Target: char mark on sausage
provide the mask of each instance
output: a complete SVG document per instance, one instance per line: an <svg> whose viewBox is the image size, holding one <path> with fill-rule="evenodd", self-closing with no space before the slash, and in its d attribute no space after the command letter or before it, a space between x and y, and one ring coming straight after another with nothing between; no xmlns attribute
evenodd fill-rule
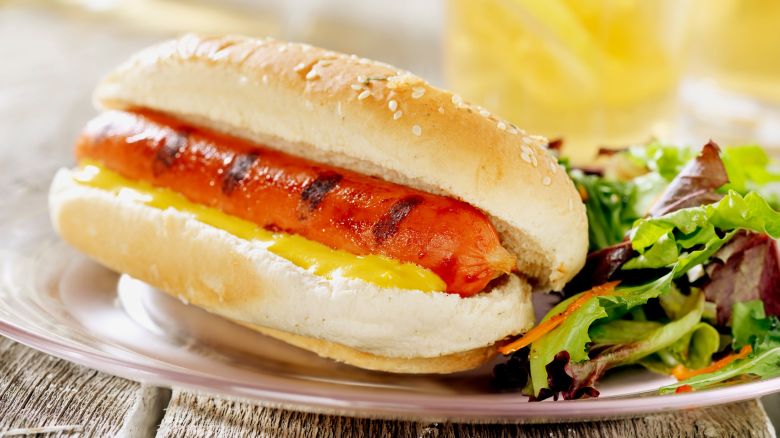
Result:
<svg viewBox="0 0 780 438"><path fill-rule="evenodd" d="M419 205L423 202L423 197L416 195L412 195L403 198L396 202L375 224L371 230L377 243L380 244L397 233L399 229L399 224Z"/></svg>
<svg viewBox="0 0 780 438"><path fill-rule="evenodd" d="M332 171L328 171L319 174L315 180L305 187L301 193L301 201L309 211L314 211L320 204L328 193L334 189L342 179L343 175Z"/></svg>
<svg viewBox="0 0 780 438"><path fill-rule="evenodd" d="M251 167L259 157L258 154L250 153L251 154L236 155L233 159L230 167L224 178L222 186L222 192L229 196L247 176Z"/></svg>

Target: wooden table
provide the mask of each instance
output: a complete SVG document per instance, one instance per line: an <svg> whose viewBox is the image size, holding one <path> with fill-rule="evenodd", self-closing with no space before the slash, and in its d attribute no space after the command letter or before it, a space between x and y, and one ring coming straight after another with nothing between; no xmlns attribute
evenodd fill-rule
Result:
<svg viewBox="0 0 780 438"><path fill-rule="evenodd" d="M0 338L0 437L25 429L31 431L38 427L61 432L61 436L121 436L136 437L153 436L164 437L243 437L258 436L281 437L382 437L413 436L434 438L459 436L490 437L508 436L553 437L573 436L582 437L714 437L733 436L774 437L774 431L758 400L709 409L701 409L634 419L584 423L569 423L549 425L483 425L426 423L362 419L328 416L265 408L246 402L226 400L183 390L156 388L112 376L48 356L7 339Z"/></svg>
<svg viewBox="0 0 780 438"><path fill-rule="evenodd" d="M182 390L151 387L82 367L44 354L0 337L0 437L48 430L51 436L252 436L409 436L432 437L469 436L580 436L589 437L612 436L743 436L774 437L774 430L759 401L750 401L727 406L625 420L549 425L485 425L445 424L374 420L327 416L265 408L245 402L226 400ZM99 19L73 18L73 12L15 6L6 2L6 8L0 7L0 107L0 175L23 166L37 166L42 161L70 162L70 144L83 124L94 111L91 107L90 92L99 76L135 50L159 38L159 34L143 33ZM430 59L418 50L410 50L418 59L389 59L411 69L430 70ZM362 54L372 55L370 46ZM388 57L397 58L399 49Z"/></svg>

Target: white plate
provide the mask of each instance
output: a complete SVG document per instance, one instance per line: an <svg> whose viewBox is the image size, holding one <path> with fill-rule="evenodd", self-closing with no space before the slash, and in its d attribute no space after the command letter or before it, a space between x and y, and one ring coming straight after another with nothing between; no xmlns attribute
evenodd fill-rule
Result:
<svg viewBox="0 0 780 438"><path fill-rule="evenodd" d="M612 373L601 383L599 399L533 403L516 393L498 393L490 388L491 365L469 372L443 376L432 375L410 376L366 371L330 361L266 337L185 304L127 276L120 276L88 260L57 239L47 220L45 179L28 176L4 182L10 195L0 202L0 334L61 358L119 376L163 386L182 387L255 400L262 404L325 413L388 418L475 421L547 422L637 415L713 405L758 397L780 389L780 378L733 385L706 391L660 396L656 389L674 380L633 367Z"/></svg>

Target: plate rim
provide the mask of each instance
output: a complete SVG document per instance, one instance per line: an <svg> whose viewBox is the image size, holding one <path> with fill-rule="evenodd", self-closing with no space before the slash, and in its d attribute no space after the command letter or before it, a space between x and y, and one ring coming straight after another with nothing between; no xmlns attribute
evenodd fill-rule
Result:
<svg viewBox="0 0 780 438"><path fill-rule="evenodd" d="M32 331L0 317L0 334L41 352L119 377L163 387L188 389L224 397L248 400L264 406L325 414L396 420L457 421L491 423L547 423L579 420L612 419L712 406L753 399L780 391L780 377L739 384L697 392L661 395L623 396L582 400L550 401L530 403L523 399L512 400L512 394L469 394L457 397L439 395L413 394L408 397L409 402L388 401L387 396L379 393L373 396L347 400L329 395L327 391L289 391L271 381L258 380L256 385L237 385L228 379L203 373L189 373L114 357L108 353L92 351L77 344L73 345Z"/></svg>

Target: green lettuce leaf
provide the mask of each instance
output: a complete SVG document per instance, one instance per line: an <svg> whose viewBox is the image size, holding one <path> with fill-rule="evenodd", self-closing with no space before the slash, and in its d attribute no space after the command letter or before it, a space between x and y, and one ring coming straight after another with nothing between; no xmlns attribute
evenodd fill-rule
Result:
<svg viewBox="0 0 780 438"><path fill-rule="evenodd" d="M766 317L762 300L751 300L753 301L739 302L734 304L732 316L732 327L733 347L736 351L747 345L752 346L752 353L746 358L735 361L723 368L713 372L696 376L661 389L662 393L674 392L679 386L688 385L695 389L703 389L743 375L751 375L761 378L780 376L780 321L774 316ZM702 367L689 367L694 369Z"/></svg>
<svg viewBox="0 0 780 438"><path fill-rule="evenodd" d="M618 332L622 329L629 329L633 334L633 340L612 345L602 345L598 352L587 360L574 363L567 351L559 352L546 368L549 388L543 388L537 396L537 400L549 397L556 398L561 395L564 399L572 399L597 396L598 392L594 386L607 370L620 366L632 364L660 350L672 347L683 337L694 330L702 316L704 297L702 293L694 293L689 298L685 312L680 318L665 324L660 324L649 327L645 321L629 321L619 320L606 323L592 331L594 336L605 334L610 338L619 337ZM650 330L639 332L642 326Z"/></svg>
<svg viewBox="0 0 780 438"><path fill-rule="evenodd" d="M753 300L749 301L735 303L732 307L732 332L734 349L738 349L745 345L751 345L758 338L762 336L772 328L770 322L766 317L762 300Z"/></svg>
<svg viewBox="0 0 780 438"><path fill-rule="evenodd" d="M695 330L701 319L704 301L703 293L692 294L685 312L679 319L658 326L643 335L638 339L629 342L617 344L606 349L589 360L581 363L572 365L575 372L590 376L597 370L601 374L608 369L624 365L632 364L649 355L663 349L672 348L682 340L686 340L690 344L690 337L695 334ZM607 326L617 323L617 328L626 326L618 320L603 324ZM609 332L612 328L601 329ZM587 386L595 382L593 379Z"/></svg>
<svg viewBox="0 0 780 438"><path fill-rule="evenodd" d="M651 172L661 175L665 180L670 181L676 177L689 160L690 160L696 155L697 151L689 147L668 145L657 142L652 142L646 145L638 145L630 147L626 152L627 156L637 164L644 166Z"/></svg>
<svg viewBox="0 0 780 438"><path fill-rule="evenodd" d="M683 365L690 369L697 369L706 366L711 362L713 354L719 350L720 344L720 336L717 330L710 324L703 322L699 322L687 333L667 349L658 353L664 356L664 362L670 366L670 369L679 364Z"/></svg>
<svg viewBox="0 0 780 438"><path fill-rule="evenodd" d="M663 326L663 323L655 321L631 320L619 319L600 324L595 324L589 328L589 335L593 343L592 348L635 342L643 340L649 336L655 330Z"/></svg>
<svg viewBox="0 0 780 438"><path fill-rule="evenodd" d="M634 221L645 214L637 209L637 185L631 182L610 181L595 175L587 175L577 170L573 170L569 174L580 191L586 197L586 210L589 226L589 239L591 251L610 246L623 240Z"/></svg>
<svg viewBox="0 0 780 438"><path fill-rule="evenodd" d="M666 145L654 142L647 145L634 146L623 152L614 155L612 160L627 161L640 170L645 168L646 173L626 179L616 175L587 175L576 169L569 170L570 176L586 198L586 207L589 223L590 252L621 242L636 220L645 216L659 196L698 152L694 148ZM774 160L758 145L728 146L722 149L720 156L726 169L730 182L717 191L723 194L734 191L744 196L751 192L757 192L775 208L780 208L780 163Z"/></svg>
<svg viewBox="0 0 780 438"><path fill-rule="evenodd" d="M723 189L728 190L733 190L743 194L753 191L758 193L767 200L775 207L780 207L780 169L780 164L770 158L764 149L757 145L746 145L724 148L722 156L730 181Z"/></svg>
<svg viewBox="0 0 780 438"><path fill-rule="evenodd" d="M759 378L770 378L780 376L780 344L773 344L753 353L753 354L747 358L735 361L717 371L710 373L702 374L680 382L661 388L660 392L663 394L675 392L680 386L689 386L696 390L704 389L729 380L735 378L747 375L752 375Z"/></svg>
<svg viewBox="0 0 780 438"><path fill-rule="evenodd" d="M617 319L633 308L661 295L671 289L673 279L685 274L690 269L705 262L740 229L745 229L768 234L776 238L780 236L780 213L776 212L758 195L750 194L744 197L735 192L731 192L716 204L679 210L661 217L639 220L631 232L632 247L641 255L626 263L632 268L669 268L668 273L653 281L639 285L618 287L618 294L591 298L575 311L559 326L532 344L530 358L531 382L535 396L548 386L546 366L562 351L567 351L573 363L588 361L589 328L597 321ZM545 320L563 311L578 296L575 295L557 305L545 316ZM676 253L676 259L669 258L671 253ZM663 249L659 250L652 249L657 245ZM670 249L673 243L675 250Z"/></svg>
<svg viewBox="0 0 780 438"><path fill-rule="evenodd" d="M733 190L717 203L703 206L684 209L659 217L639 220L631 231L631 245L640 255L626 263L622 269L670 268L674 266L676 278L695 265L703 263L732 237L735 230L744 229L769 235L775 238L780 238L780 213L771 208L766 201L754 192L743 197Z"/></svg>
<svg viewBox="0 0 780 438"><path fill-rule="evenodd" d="M730 181L729 185L724 187L724 193L730 190L736 191L743 195L753 191L760 191L764 185L780 182L780 163L772 159L762 147L757 145L739 145L722 147L721 157L724 162ZM645 167L650 173L657 173L669 182L676 177L689 160L695 156L697 152L694 148L662 144L658 142L653 142L649 144L633 146L624 153L634 164Z"/></svg>
<svg viewBox="0 0 780 438"><path fill-rule="evenodd" d="M656 280L643 285L619 288L621 295L595 297L588 300L578 309L571 314L563 323L532 344L530 358L531 383L535 395L548 386L546 367L560 351L568 351L572 362L581 362L589 359L587 346L591 341L588 329L597 321L613 315L611 319L615 319L635 307L644 304L651 298L657 297L668 289L672 283L671 273ZM543 321L565 310L579 295L575 295L559 303L546 314Z"/></svg>

